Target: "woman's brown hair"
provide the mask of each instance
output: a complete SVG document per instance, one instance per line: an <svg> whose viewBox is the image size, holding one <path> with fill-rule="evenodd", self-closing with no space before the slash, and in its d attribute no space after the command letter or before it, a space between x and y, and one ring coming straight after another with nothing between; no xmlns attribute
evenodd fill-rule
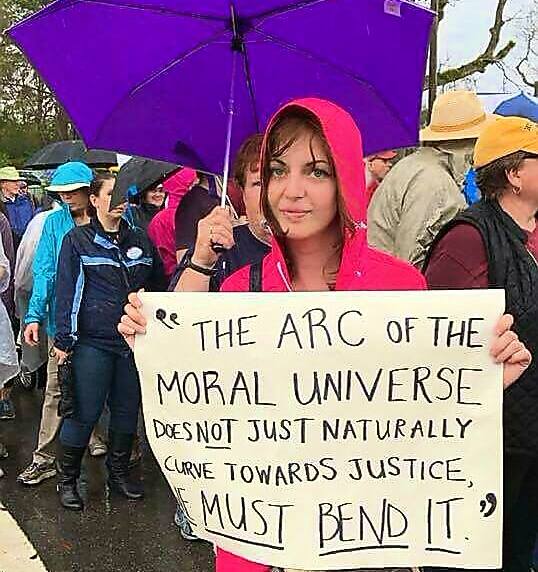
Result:
<svg viewBox="0 0 538 572"><path fill-rule="evenodd" d="M524 159L537 156L524 151L518 151L509 155L500 158L476 170L476 183L483 197L490 200L497 200L506 192L510 190L511 186L507 176L511 171L517 171L521 166Z"/></svg>
<svg viewBox="0 0 538 572"><path fill-rule="evenodd" d="M255 134L246 139L242 144L236 156L233 167L233 178L236 183L242 190L245 188L247 171L254 173L258 170L260 158L260 153L263 137L261 134Z"/></svg>
<svg viewBox="0 0 538 572"><path fill-rule="evenodd" d="M330 169L335 179L336 184L337 210L340 232L339 240L335 247L335 253L338 257L338 267L340 262L344 241L346 234L354 234L356 226L348 211L339 182L333 156L319 120L312 112L300 107L290 106L283 111L276 119L269 131L265 146L262 150L261 165L261 195L260 199L262 211L274 235L281 245L291 277L293 278L294 271L291 259L288 254L285 241L286 233L281 227L271 209L268 197L268 189L271 176L271 161L276 158L281 157L299 138L305 131L311 133L310 144L310 150L313 160L316 160L313 149L314 138L319 140L330 164ZM337 275L333 272L327 274L327 282L329 287L333 286Z"/></svg>
<svg viewBox="0 0 538 572"><path fill-rule="evenodd" d="M111 173L105 172L103 173L97 173L94 178L90 184L88 191L88 198L92 195L98 197L100 193L102 187L105 181L110 180L114 180L116 176ZM90 218L94 218L97 216L97 212L94 206L89 201L87 209L87 213Z"/></svg>

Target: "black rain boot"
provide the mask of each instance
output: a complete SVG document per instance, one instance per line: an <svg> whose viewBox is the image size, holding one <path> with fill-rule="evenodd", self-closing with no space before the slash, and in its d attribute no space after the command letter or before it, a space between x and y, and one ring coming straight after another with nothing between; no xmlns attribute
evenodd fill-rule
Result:
<svg viewBox="0 0 538 572"><path fill-rule="evenodd" d="M83 502L77 490L77 480L80 474L81 464L86 448L73 447L62 445L62 456L59 465L59 478L57 488L61 505L66 509L74 511L81 511L84 507Z"/></svg>
<svg viewBox="0 0 538 572"><path fill-rule="evenodd" d="M129 461L133 444L134 434L130 434L111 431L109 435L108 452L106 463L109 471L108 482L110 489L131 500L137 500L143 498L144 494L142 487L140 483L131 482L128 475L129 471Z"/></svg>

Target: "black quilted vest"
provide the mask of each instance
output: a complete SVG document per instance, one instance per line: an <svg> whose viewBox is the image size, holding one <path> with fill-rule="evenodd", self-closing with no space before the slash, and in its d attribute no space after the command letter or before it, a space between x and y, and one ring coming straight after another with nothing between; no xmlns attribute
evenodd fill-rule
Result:
<svg viewBox="0 0 538 572"><path fill-rule="evenodd" d="M425 268L437 243L456 225L462 223L472 224L481 234L487 251L488 260L489 288L504 288L506 292L506 311L515 317L514 329L533 355L534 361L520 379L504 392L504 439L506 452L538 456L538 263L526 247L527 235L501 208L496 201L481 200L458 216L443 228L430 249Z"/></svg>

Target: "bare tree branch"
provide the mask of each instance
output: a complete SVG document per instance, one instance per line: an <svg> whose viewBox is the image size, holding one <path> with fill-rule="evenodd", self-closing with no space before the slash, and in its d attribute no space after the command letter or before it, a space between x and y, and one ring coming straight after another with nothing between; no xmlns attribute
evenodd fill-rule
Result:
<svg viewBox="0 0 538 572"><path fill-rule="evenodd" d="M533 39L530 35L527 40L526 52L525 55L515 67L515 68L523 82L528 86L533 87L535 86L535 82L531 82L527 77L525 73L522 68L523 64L527 62L529 57L532 52L532 45Z"/></svg>
<svg viewBox="0 0 538 572"><path fill-rule="evenodd" d="M538 7L535 7L525 20L522 28L522 32L521 36L524 41L525 50L515 68L516 71L523 84L534 89L535 96L538 96L538 68L536 64L538 61L538 54L534 46L538 39L538 32L537 28L538 22Z"/></svg>
<svg viewBox="0 0 538 572"><path fill-rule="evenodd" d="M499 46L502 29L505 24L508 20L504 20L504 10L509 0L497 0L497 4L494 23L489 32L489 40L487 45L483 52L473 60L458 67L441 71L438 75L438 85L441 86L463 79L475 73L484 73L489 66L495 63L502 61L512 50L515 46L515 42L512 39L501 48ZM449 0L441 0L441 4L443 9L448 5ZM429 77L425 77L425 89L429 84Z"/></svg>
<svg viewBox="0 0 538 572"><path fill-rule="evenodd" d="M451 1L449 0L440 0L439 2L438 21L438 23L442 21L445 15L445 9L449 3Z"/></svg>

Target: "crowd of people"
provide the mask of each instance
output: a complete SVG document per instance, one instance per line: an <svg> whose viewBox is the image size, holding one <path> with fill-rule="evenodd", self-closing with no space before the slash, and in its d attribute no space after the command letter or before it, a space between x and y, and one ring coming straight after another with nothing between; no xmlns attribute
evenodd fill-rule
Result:
<svg viewBox="0 0 538 572"><path fill-rule="evenodd" d="M132 352L133 337L145 333L145 316L137 292L141 289L157 291L287 292L357 290L422 290L428 288L505 288L507 313L499 319L490 350L493 359L504 366L504 571L529 572L538 530L538 415L538 372L532 358L538 348L538 124L527 118L486 115L478 97L470 91L453 91L437 97L430 124L421 131L421 146L413 151L388 149L363 158L360 130L348 113L331 102L315 99L295 100L277 111L263 134L254 134L243 143L235 159L230 207L222 208L205 174L183 167L135 194L111 209L115 180L113 173L94 172L82 162L68 162L56 168L47 191L53 200L47 210L35 204L21 186L18 171L11 166L0 169L1 200L0 303L0 420L16 417L9 393L17 380L40 379L47 368L38 439L29 464L16 478L21 485L34 486L57 475L59 502L67 510L83 510L84 502L77 485L84 454L107 455L108 488L131 500L141 500L145 492L129 470L140 458L139 440L140 386ZM217 572L270 572L272 563L253 563L216 548ZM174 518L186 540L197 539L179 505ZM471 172L480 195L471 201L464 191ZM72 379L70 395L61 389L64 375ZM0 457L7 455L6 445L1 445Z"/></svg>

